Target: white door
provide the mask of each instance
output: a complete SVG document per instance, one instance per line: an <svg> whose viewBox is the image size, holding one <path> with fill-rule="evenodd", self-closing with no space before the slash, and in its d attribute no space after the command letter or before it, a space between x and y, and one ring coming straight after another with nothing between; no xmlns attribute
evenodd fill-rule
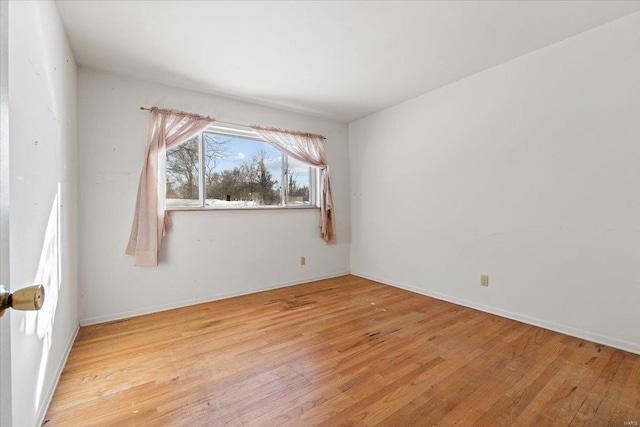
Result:
<svg viewBox="0 0 640 427"><path fill-rule="evenodd" d="M0 284L9 289L9 237L8 232L9 228L8 213L9 204L8 179L9 118L8 113L8 1L0 0ZM7 427L11 425L11 410L12 406L11 395L11 351L10 328L10 316L7 311L0 321L0 427Z"/></svg>

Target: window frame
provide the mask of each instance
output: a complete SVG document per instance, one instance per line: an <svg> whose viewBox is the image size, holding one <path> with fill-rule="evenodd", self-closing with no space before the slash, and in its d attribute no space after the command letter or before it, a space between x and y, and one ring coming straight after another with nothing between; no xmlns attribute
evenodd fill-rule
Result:
<svg viewBox="0 0 640 427"><path fill-rule="evenodd" d="M319 190L320 168L308 165L310 169L309 178L309 205L287 205L288 195L289 170L288 165L290 156L274 147L251 130L244 129L240 126L224 125L224 126L213 124L197 134L199 169L198 180L199 206L167 206L165 201L165 211L240 211L265 210L320 210ZM275 205L249 206L243 207L218 207L206 205L206 188L204 174L205 167L204 144L204 133L254 140L269 145L282 154L282 172L280 178L281 185L280 196L281 204ZM168 184L166 178L164 186ZM167 161L165 168L169 165Z"/></svg>

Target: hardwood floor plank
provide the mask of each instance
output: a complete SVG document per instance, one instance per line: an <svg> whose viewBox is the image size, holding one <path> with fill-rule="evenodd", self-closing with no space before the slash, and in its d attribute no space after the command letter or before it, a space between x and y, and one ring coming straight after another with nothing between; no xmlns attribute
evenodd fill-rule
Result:
<svg viewBox="0 0 640 427"><path fill-rule="evenodd" d="M46 417L45 426L341 426L490 426L621 426L624 421L640 421L640 356L352 276L346 276L81 328Z"/></svg>

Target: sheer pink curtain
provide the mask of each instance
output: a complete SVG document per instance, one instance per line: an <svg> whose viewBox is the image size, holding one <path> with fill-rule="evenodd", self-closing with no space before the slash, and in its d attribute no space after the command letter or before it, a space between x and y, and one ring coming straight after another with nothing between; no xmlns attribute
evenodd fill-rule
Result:
<svg viewBox="0 0 640 427"><path fill-rule="evenodd" d="M324 149L321 136L302 132L287 131L271 128L265 128L254 125L250 126L260 137L291 157L304 163L321 169L321 198L320 202L321 214L320 220L321 236L328 244L335 244L336 242L334 209L331 192L330 179L330 171Z"/></svg>
<svg viewBox="0 0 640 427"><path fill-rule="evenodd" d="M186 141L203 130L216 119L170 110L162 110L154 107L150 113L144 162L139 182L137 200L131 234L126 253L135 257L135 266L157 266L161 240L170 224L170 217L165 213L166 190L165 182L166 178L166 150Z"/></svg>

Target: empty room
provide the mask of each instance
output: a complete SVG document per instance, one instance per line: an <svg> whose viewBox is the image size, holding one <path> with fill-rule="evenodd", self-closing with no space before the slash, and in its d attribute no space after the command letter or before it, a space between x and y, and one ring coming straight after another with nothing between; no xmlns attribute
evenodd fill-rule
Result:
<svg viewBox="0 0 640 427"><path fill-rule="evenodd" d="M639 426L640 413L640 1L147 1L0 0L0 427L75 426Z"/></svg>

